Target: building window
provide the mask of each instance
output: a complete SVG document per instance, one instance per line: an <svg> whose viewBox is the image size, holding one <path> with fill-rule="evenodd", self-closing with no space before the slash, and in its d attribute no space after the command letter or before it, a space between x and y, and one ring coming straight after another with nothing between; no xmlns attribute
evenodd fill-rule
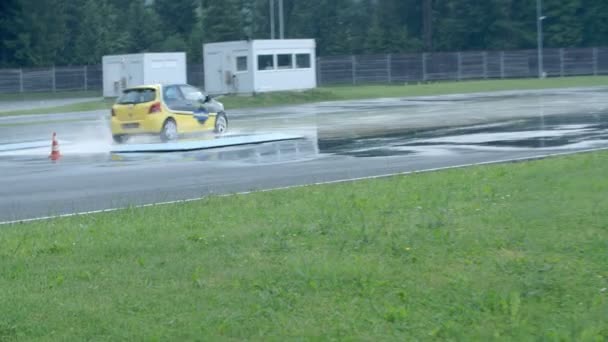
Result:
<svg viewBox="0 0 608 342"><path fill-rule="evenodd" d="M247 60L247 56L238 56L236 59L236 68L237 72L246 72L248 69Z"/></svg>
<svg viewBox="0 0 608 342"><path fill-rule="evenodd" d="M310 54L296 54L296 68L310 68L311 66L311 58Z"/></svg>
<svg viewBox="0 0 608 342"><path fill-rule="evenodd" d="M277 61L278 69L289 69L293 68L292 58L292 54L278 54L277 57Z"/></svg>
<svg viewBox="0 0 608 342"><path fill-rule="evenodd" d="M258 55L258 70L273 70L274 68L274 55Z"/></svg>

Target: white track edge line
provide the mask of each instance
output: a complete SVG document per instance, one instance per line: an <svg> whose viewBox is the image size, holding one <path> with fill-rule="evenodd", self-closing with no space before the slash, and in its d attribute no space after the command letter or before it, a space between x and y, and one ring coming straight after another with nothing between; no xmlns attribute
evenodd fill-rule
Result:
<svg viewBox="0 0 608 342"><path fill-rule="evenodd" d="M134 209L175 204L185 203L202 200L211 196L222 197L245 195L256 193L285 190L313 186L334 184L391 177L395 176L416 174L471 167L478 166L506 163L512 163L530 161L544 159L551 157L565 156L569 155L594 152L608 150L608 147L589 149L557 153L552 153L534 156L517 158L505 159L441 167L377 175L353 178L349 178L329 181L272 188L224 194L216 194L210 193L207 195L194 198L161 202L130 206L89 211L24 219L18 220L0 222L0 226L5 225L13 225L32 222L55 219L89 215L112 212L130 209Z"/></svg>

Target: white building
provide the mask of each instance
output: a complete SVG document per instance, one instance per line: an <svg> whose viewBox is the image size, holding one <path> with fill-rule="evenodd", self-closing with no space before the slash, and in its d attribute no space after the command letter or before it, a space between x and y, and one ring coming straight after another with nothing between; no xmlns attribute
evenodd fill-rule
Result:
<svg viewBox="0 0 608 342"><path fill-rule="evenodd" d="M262 92L311 89L317 86L316 74L315 39L287 39L285 40L260 40L225 42L205 44L203 48L205 79L205 92L212 94L240 93L245 94Z"/></svg>
<svg viewBox="0 0 608 342"><path fill-rule="evenodd" d="M102 60L103 76L103 97L115 97L120 95L123 89L130 87L147 84L168 83L187 83L186 62L186 54L182 52L175 53L148 53L121 55L104 56Z"/></svg>

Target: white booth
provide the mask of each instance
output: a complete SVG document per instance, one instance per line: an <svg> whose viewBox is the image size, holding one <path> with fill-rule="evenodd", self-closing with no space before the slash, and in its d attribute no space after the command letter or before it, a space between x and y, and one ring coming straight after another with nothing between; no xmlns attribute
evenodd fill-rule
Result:
<svg viewBox="0 0 608 342"><path fill-rule="evenodd" d="M149 84L166 83L187 83L186 56L185 52L179 52L175 53L148 53L121 55L104 56L102 59L103 77L103 97L115 97L120 95L123 89L134 86Z"/></svg>
<svg viewBox="0 0 608 342"><path fill-rule="evenodd" d="M311 89L317 87L316 72L315 39L284 39L282 40L258 40L225 42L204 44L203 51L205 78L205 92L212 94L246 94L262 92Z"/></svg>

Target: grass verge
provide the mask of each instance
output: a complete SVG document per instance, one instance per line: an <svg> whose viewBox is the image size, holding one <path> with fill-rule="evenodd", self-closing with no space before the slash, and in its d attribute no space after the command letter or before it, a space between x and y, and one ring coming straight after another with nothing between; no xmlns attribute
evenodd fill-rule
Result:
<svg viewBox="0 0 608 342"><path fill-rule="evenodd" d="M60 91L58 92L43 92L35 93L27 92L29 93L7 94L0 94L0 101L21 101L44 100L73 98L75 98L102 97L101 91Z"/></svg>
<svg viewBox="0 0 608 342"><path fill-rule="evenodd" d="M593 76L589 77L570 77L538 79L516 79L494 80L480 80L453 82L445 82L423 83L412 85L400 85L390 86L376 85L356 87L357 86L335 87L331 89L336 97L345 99L368 98L393 97L424 96L454 94L462 94L484 92L515 90L532 90L583 87L608 86L608 76Z"/></svg>
<svg viewBox="0 0 608 342"><path fill-rule="evenodd" d="M61 113L82 112L98 110L107 110L109 111L114 101L113 99L101 99L97 100L51 107L31 109L26 110L0 111L0 117L3 116L29 115L38 114L54 114Z"/></svg>
<svg viewBox="0 0 608 342"><path fill-rule="evenodd" d="M228 109L262 107L320 102L325 101L350 100L391 97L427 96L432 95L459 94L507 90L526 90L577 87L608 86L608 76L594 76L592 77L577 77L537 79L491 80L475 81L427 83L412 85L366 85L321 87L313 90L298 92L283 92L263 93L252 96L224 96L220 99ZM108 99L88 102L79 104L30 110L23 110L0 112L0 116L48 113L59 113L94 110L109 110L113 101Z"/></svg>
<svg viewBox="0 0 608 342"><path fill-rule="evenodd" d="M229 96L221 98L228 108L257 107L327 101L381 98L442 95L453 94L462 94L497 91L514 90L531 90L582 87L608 86L608 77L599 76L597 77L579 77L536 79L483 80L479 81L445 82L424 83L409 85L368 85L321 87L317 89L298 93L291 92L277 93L264 93L249 97Z"/></svg>
<svg viewBox="0 0 608 342"><path fill-rule="evenodd" d="M94 340L281 340L299 338L315 340L563 340L598 341L608 339L608 265L605 254L608 247L608 179L604 176L608 163L608 152L599 152L517 164L485 166L364 181L224 197L213 197L195 202L7 226L0 228L0 340Z"/></svg>

